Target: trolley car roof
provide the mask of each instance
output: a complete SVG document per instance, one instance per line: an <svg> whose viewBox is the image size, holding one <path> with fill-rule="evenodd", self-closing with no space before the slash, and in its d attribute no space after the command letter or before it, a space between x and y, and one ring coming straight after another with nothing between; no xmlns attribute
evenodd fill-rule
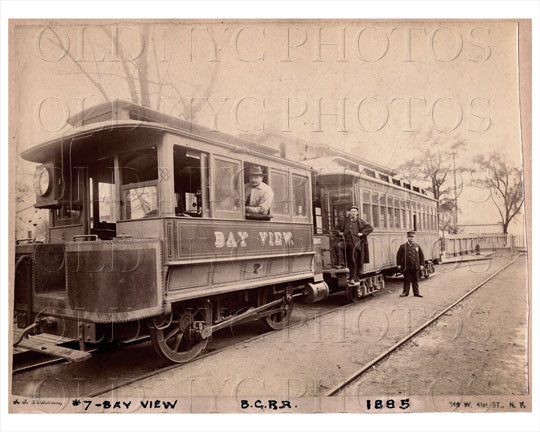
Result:
<svg viewBox="0 0 540 432"><path fill-rule="evenodd" d="M249 153L253 152L271 159L275 158L281 160L276 149L199 125L122 100L116 100L88 108L72 116L67 122L73 127L64 133L21 153L22 158L31 162L42 163L49 161L63 148L78 149L80 152L85 145L93 155L95 150L89 140L100 135L122 130L127 131L142 130L144 129L151 133L168 132L186 136L213 144L241 150ZM305 165L294 161L286 160L289 164L304 168Z"/></svg>

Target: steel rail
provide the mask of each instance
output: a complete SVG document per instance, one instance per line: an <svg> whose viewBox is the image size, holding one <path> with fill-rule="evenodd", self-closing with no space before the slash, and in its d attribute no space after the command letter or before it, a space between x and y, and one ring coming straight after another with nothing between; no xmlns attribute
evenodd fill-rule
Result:
<svg viewBox="0 0 540 432"><path fill-rule="evenodd" d="M261 334L242 340L231 345L225 346L216 350L203 353L190 361L182 364L173 364L141 375L121 383L110 386L103 390L99 390L83 396L88 397L96 397L142 380L183 366L188 364L192 364L210 356L216 355L233 348L239 347L245 344L253 342L272 334L293 328L298 323L294 323L280 331L270 330ZM358 305L355 303L348 303L348 304L341 306L316 314L311 317L306 319L301 322L303 324L334 312Z"/></svg>
<svg viewBox="0 0 540 432"><path fill-rule="evenodd" d="M325 396L329 397L335 395L344 388L363 374L373 366L388 356L406 342L415 336L437 320L458 304L492 279L515 262L524 253L519 253L513 260L506 264L480 283L432 318L397 342L377 357L365 364L358 370L343 381L326 392Z"/></svg>

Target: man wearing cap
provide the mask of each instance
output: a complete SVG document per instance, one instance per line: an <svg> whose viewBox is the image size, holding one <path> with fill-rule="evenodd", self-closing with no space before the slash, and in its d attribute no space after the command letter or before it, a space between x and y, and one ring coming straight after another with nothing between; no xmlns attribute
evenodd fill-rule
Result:
<svg viewBox="0 0 540 432"><path fill-rule="evenodd" d="M398 270L403 270L404 281L403 292L399 297L404 297L409 295L411 281L413 286L413 294L417 297L424 297L419 293L418 278L418 270L423 270L425 261L423 252L420 246L413 241L415 232L410 230L407 234L407 242L401 245L398 250L396 259Z"/></svg>
<svg viewBox="0 0 540 432"><path fill-rule="evenodd" d="M338 226L338 234L344 236L347 256L347 262L350 272L350 276L354 281L358 282L363 272L363 263L369 263L369 253L367 237L373 231L373 227L367 222L358 217L359 212L357 206L351 205L349 212L349 216L340 222Z"/></svg>
<svg viewBox="0 0 540 432"><path fill-rule="evenodd" d="M266 215L270 213L270 210L274 196L272 189L268 185L263 182L263 172L260 166L251 166L249 169L249 177L250 181L244 185L246 201L245 205L246 213L251 214L262 214Z"/></svg>

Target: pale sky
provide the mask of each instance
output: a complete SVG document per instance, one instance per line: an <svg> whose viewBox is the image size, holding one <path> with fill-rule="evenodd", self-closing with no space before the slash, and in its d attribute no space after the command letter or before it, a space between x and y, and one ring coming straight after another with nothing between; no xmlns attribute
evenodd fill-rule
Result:
<svg viewBox="0 0 540 432"><path fill-rule="evenodd" d="M126 81L114 75L122 74L121 56L135 58L141 50L146 50L150 80L157 81L156 64L161 78L170 83L160 88L163 99L160 109L170 115L185 116L183 105L178 103L177 89L184 98L207 98L194 121L235 135L258 130L261 124L288 135L354 152L367 159L392 167L411 157L416 138L436 128L445 130L438 134L452 140L458 137L466 142L466 150L457 157L457 166L467 166L476 154L496 151L504 154L509 164L521 166L518 100L517 50L517 26L504 22L317 22L305 23L256 21L219 24L192 23L180 24L162 22L149 26L143 46L139 38L139 25L118 22L119 31L112 22L103 27L78 25L55 27L55 32L69 48L69 55L53 44L54 34L40 25L16 28L17 153L68 129L62 127L68 114L79 111L82 97L86 107L103 102L100 93L80 71L73 59L95 79L99 78L109 97L130 99ZM461 223L488 223L499 221L496 210L492 203L476 203L486 198L482 192L468 187L459 199ZM33 174L33 164L19 163L17 177ZM117 34L123 50L116 55L108 34ZM151 85L153 106L156 105L158 86ZM406 113L409 102L411 107L410 116Z"/></svg>

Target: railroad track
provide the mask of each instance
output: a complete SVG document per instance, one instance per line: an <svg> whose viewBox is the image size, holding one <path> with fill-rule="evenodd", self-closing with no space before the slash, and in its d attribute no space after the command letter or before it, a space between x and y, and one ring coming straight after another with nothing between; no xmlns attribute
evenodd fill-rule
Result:
<svg viewBox="0 0 540 432"><path fill-rule="evenodd" d="M113 384L109 383L101 388L88 393L81 394L81 396L90 397L96 397L102 395L144 379L196 362L211 356L219 354L247 343L250 343L261 339L274 331L269 330L251 337L246 337L232 344L223 346L219 348L205 351L196 358L185 364L171 364L164 367L160 367L148 372L139 374L136 377ZM15 366L16 362L15 360L12 374L21 377L27 372L31 372L37 369L48 366L63 363L68 363L68 361L62 358L52 358L38 353L34 362L27 362L21 366ZM355 305L353 302L343 305L329 308L329 309L304 316L300 322L302 325L315 319L340 310L348 308ZM135 340L123 343L117 347L110 349L111 352L120 351L129 345L133 345L150 340L148 336ZM17 356L32 353L28 352L16 353ZM290 324L289 329L294 327L298 322ZM92 351L100 351L97 348Z"/></svg>
<svg viewBox="0 0 540 432"><path fill-rule="evenodd" d="M173 364L168 366L151 371L124 382L116 384L111 387L110 385L105 389L99 390L86 395L88 397L97 397L147 378L172 370L182 367L184 364ZM256 341L263 338L270 333L274 333L271 330L263 333L247 338L235 343L212 351L204 352L196 358L186 364L191 364L195 362L200 361L208 357L219 354L239 346ZM349 303L344 305L335 307L325 311L316 314L302 321L302 324L312 321L316 319L337 311L346 309L358 304L356 303ZM430 279L437 276L437 272L430 275ZM294 323L289 328L294 328Z"/></svg>
<svg viewBox="0 0 540 432"><path fill-rule="evenodd" d="M87 397L97 397L134 383L168 371L183 367L185 364L172 364L144 373L140 374L133 378L120 382L116 382L112 387L110 382L107 387L103 387L97 390L81 395ZM516 258L489 278L474 288L452 305L423 326L400 341L389 350L365 366L360 374L388 355L399 346L430 324L436 319L464 298L503 270L517 259ZM220 354L230 349L262 339L273 331L269 331L246 338L232 344L224 346L220 348L204 352L196 358L189 362L189 364L202 360L208 357ZM302 320L302 324L324 316L337 311L349 308L356 305L355 303L350 303L344 305L331 308L325 311L316 313ZM64 362L64 359L53 359L14 370L13 373L19 373L45 366L56 363ZM129 344L139 343L148 340L148 337L143 339L131 342ZM437 272L430 275L430 279L437 276ZM355 377L351 377L342 385L345 385ZM114 350L124 348L124 344ZM288 328L294 328L294 323Z"/></svg>
<svg viewBox="0 0 540 432"><path fill-rule="evenodd" d="M378 356L365 364L359 369L348 377L343 381L326 392L325 396L329 397L337 395L340 391L344 389L351 383L359 378L374 366L390 355L405 343L428 327L465 299L499 274L514 263L524 253L518 253L513 259L483 281L478 284L443 310L423 324L404 337Z"/></svg>
<svg viewBox="0 0 540 432"><path fill-rule="evenodd" d="M269 334L274 333L274 331L271 330L267 331L223 347L210 351L203 352L202 354L189 362L182 364L172 364L138 376L136 377L111 386L110 384L105 388L93 392L85 395L87 397L97 397L111 392L115 390L129 385L142 380L159 374L165 372L176 369L188 364L192 364L207 358L235 348L248 343L254 342L263 338ZM309 322L321 317L337 311L349 308L356 305L355 303L348 303L348 304L330 309L316 314L302 321L302 324ZM287 328L294 328L295 322ZM285 331L286 329L279 331Z"/></svg>

